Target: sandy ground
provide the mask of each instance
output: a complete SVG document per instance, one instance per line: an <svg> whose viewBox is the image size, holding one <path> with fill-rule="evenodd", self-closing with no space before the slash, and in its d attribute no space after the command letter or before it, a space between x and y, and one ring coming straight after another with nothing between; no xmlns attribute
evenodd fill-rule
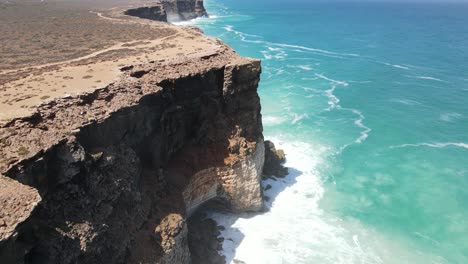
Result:
<svg viewBox="0 0 468 264"><path fill-rule="evenodd" d="M147 63L153 61L179 59L185 57L198 56L202 53L212 53L219 49L219 43L214 39L208 38L195 29L179 27L164 23L144 20L123 15L122 11L132 4L111 7L113 3L100 0L101 9L93 8L99 4L75 6L66 2L53 2L42 6L37 1L32 3L22 2L10 6L0 2L0 34L1 47L0 58L0 124L13 119L30 115L40 103L55 98L78 94L106 86L117 79L121 73L120 69L127 66ZM39 36L39 42L34 42L34 36ZM20 23L21 15L26 19Z"/></svg>

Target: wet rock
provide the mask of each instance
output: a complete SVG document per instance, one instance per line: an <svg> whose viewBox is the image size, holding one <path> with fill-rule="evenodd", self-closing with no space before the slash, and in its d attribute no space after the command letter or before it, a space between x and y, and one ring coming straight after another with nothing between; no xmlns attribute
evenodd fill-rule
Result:
<svg viewBox="0 0 468 264"><path fill-rule="evenodd" d="M282 165L286 160L284 151L280 149L276 149L274 143L270 141L264 141L265 149L265 161L263 171L264 178L267 178L271 176L281 177L285 177L288 173L288 169Z"/></svg>
<svg viewBox="0 0 468 264"><path fill-rule="evenodd" d="M193 264L225 264L225 257L219 255L218 251L222 249L222 244L224 239L218 237L220 233L217 226L215 221L211 219L202 217L197 213L189 219L188 223L190 232L188 237L189 239L189 246Z"/></svg>

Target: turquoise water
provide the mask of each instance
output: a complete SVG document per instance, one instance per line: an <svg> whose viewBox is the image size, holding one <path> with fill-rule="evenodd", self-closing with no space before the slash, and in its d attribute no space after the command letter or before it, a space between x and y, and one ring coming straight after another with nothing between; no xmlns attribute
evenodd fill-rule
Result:
<svg viewBox="0 0 468 264"><path fill-rule="evenodd" d="M260 88L265 135L286 150L291 176L285 180L264 182L274 187L265 193L272 198L268 203L270 211L266 214L237 216L225 214L214 214L217 220L228 227L224 233L224 253L229 261L237 259L252 263L468 263L468 4L340 3L318 3L311 1L283 1L210 0L205 3L211 18L192 21L210 35L221 38L242 55L262 59L263 70Z"/></svg>

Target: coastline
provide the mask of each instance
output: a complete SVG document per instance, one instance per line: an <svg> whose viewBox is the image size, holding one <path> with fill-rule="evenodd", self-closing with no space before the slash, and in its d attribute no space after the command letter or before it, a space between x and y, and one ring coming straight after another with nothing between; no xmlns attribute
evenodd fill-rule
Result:
<svg viewBox="0 0 468 264"><path fill-rule="evenodd" d="M3 158L0 162L1 202L12 205L0 211L1 223L0 260L8 262L21 262L22 258L36 261L71 263L78 259L87 263L100 263L102 257L113 263L125 257L127 263L189 263L191 259L187 236L191 236L186 220L203 204L211 200L232 211L256 211L264 207L260 181L262 176L264 149L259 99L256 91L260 72L260 61L241 57L220 40L208 37L193 27L184 27L120 16L123 9L114 8L101 12L89 12L103 21L145 28L155 28L156 39L124 42L84 56L4 73L5 92L15 96L11 91L17 87L38 82L36 95L16 101L25 107L11 103L2 104L3 113L0 131ZM24 191L11 195L4 195L12 188L11 181L24 187ZM23 194L29 197L28 208L19 202ZM7 211L24 210L24 214L17 217ZM127 229L126 233L117 232L123 228ZM23 237L29 237L25 243L21 242Z"/></svg>
<svg viewBox="0 0 468 264"><path fill-rule="evenodd" d="M316 184L300 183L308 189L300 189L297 183L289 186L275 199L272 212L266 215L237 217L229 215L217 215L231 227L231 234L222 235L241 243L234 246L237 260L255 263L312 263L405 263L465 263L467 207L456 197L465 196L466 171L466 115L466 64L457 53L467 54L468 50L461 47L455 52L450 48L466 37L466 29L454 22L467 20L455 5L440 9L431 4L419 3L408 10L405 4L362 4L348 10L335 3L289 5L279 5L265 1L256 2L212 1L206 6L213 10L214 19L198 19L193 22L209 35L219 37L236 49L240 54L261 58L263 67L259 91L262 101L263 122L266 139L276 138L275 142L284 142L288 151L288 167L300 163L297 154L305 152L319 161L317 166L301 165L301 171L310 171L296 179L317 179ZM320 194L320 187L324 191L317 208L309 208ZM412 38L391 38L391 34L411 34ZM306 147L293 148L289 146L303 142ZM264 227L276 222L274 232ZM289 204L293 204L303 210L289 210ZM428 40L435 46L420 46ZM376 25L385 25L381 30L375 31ZM454 15L439 19L446 12ZM281 257L269 259L280 251ZM453 32L463 33L453 39ZM289 203L281 202L287 195ZM450 23L452 30L445 30Z"/></svg>
<svg viewBox="0 0 468 264"><path fill-rule="evenodd" d="M12 9L0 2L0 17L8 22L0 24L1 56L5 63L0 66L0 174L0 243L0 262L10 263L204 263L254 264L313 263L466 263L468 207L463 203L466 182L467 116L465 62L449 46L462 40L468 31L453 21L466 21L466 16L452 5L443 10L426 5L408 18L408 4L362 5L362 9L342 9L336 4L277 5L271 2L215 1L205 2L211 16L172 24L151 21L168 15L145 0L131 3L97 2L103 8L90 10L86 6L52 4L48 2L19 4ZM271 148L267 140L273 140L277 147L286 150L289 177L270 177L272 168L284 175L282 167L265 168ZM129 7L150 15L149 20L123 14ZM462 54L468 54L465 44L455 49ZM391 34L411 34L411 38L400 39ZM276 151L276 161L284 161L284 153ZM422 48L418 44L423 40L435 44ZM31 37L31 42L23 42L22 35ZM455 37L450 32L466 32ZM413 28L408 21L422 27ZM447 23L453 31L444 30ZM375 32L379 24L386 26Z"/></svg>

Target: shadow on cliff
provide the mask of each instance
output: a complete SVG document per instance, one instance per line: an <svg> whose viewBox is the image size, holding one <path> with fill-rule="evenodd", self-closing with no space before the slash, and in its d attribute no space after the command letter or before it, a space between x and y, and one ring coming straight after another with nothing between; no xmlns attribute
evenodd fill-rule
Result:
<svg viewBox="0 0 468 264"><path fill-rule="evenodd" d="M267 214L270 210L279 194L289 187L297 183L296 178L302 175L302 172L294 168L289 168L289 174L283 178L274 177L268 178L262 181L262 186L264 190L264 195L265 199L264 210L261 212L239 213L239 214L224 212L226 213L209 212L209 215L217 221L219 230L221 231L221 235L218 241L223 242L223 253L225 254L226 262L228 264L235 260L239 263L244 263L239 259L235 259L236 252L238 247L244 239L245 236L240 229L235 226L238 221L241 220L249 219Z"/></svg>

